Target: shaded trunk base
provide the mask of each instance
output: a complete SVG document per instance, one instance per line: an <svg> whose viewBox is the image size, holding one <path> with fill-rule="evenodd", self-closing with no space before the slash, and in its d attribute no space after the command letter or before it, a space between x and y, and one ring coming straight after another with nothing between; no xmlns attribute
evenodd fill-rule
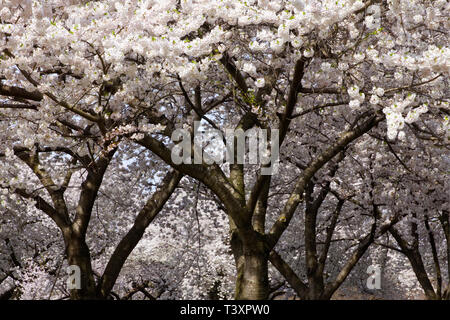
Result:
<svg viewBox="0 0 450 320"><path fill-rule="evenodd" d="M233 233L231 244L236 264L237 274L235 290L235 300L267 300L269 295L268 266L268 255L266 252L264 242L258 238L258 236L255 231L246 233L244 236L238 236L237 233Z"/></svg>
<svg viewBox="0 0 450 320"><path fill-rule="evenodd" d="M89 249L84 239L77 238L72 235L65 238L66 246L66 252L69 266L71 270L66 284L70 293L70 300L96 300L100 299L96 292L95 282L91 264L91 259Z"/></svg>

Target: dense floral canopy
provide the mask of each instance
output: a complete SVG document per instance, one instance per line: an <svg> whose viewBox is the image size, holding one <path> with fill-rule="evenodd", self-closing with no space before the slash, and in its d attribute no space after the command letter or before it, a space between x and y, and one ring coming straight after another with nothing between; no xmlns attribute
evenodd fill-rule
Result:
<svg viewBox="0 0 450 320"><path fill-rule="evenodd" d="M39 254L61 257L39 260L40 271L60 280L56 270L63 260L81 267L85 289L71 291L71 298L109 297L115 290L126 295L135 271L158 287L157 296L168 297L211 298L217 290L220 298L231 298L234 284L236 299L266 299L279 282L303 298L330 298L358 265L375 263L384 249L397 259L407 258L427 298L449 298L450 246L448 194L449 144L450 5L446 0L332 1L207 0L69 1L0 0L0 242L0 248L14 258L14 245L21 257L0 263L0 280L12 277L20 284L20 273L28 256L35 265ZM203 129L225 130L229 128L279 130L280 148L278 173L271 176L261 175L261 165L218 163L182 164L172 162L173 132L181 128L195 132L194 121L201 121ZM6 229L33 224L30 235L16 235ZM205 146L205 152L217 150L221 141ZM133 284L130 295L146 289ZM391 273L401 264L392 263Z"/></svg>

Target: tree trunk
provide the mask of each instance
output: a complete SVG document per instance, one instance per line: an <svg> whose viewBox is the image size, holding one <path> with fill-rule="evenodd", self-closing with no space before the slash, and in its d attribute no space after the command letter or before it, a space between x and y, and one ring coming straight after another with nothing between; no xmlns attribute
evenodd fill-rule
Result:
<svg viewBox="0 0 450 320"><path fill-rule="evenodd" d="M268 268L268 254L264 242L259 234L252 230L245 231L233 232L231 245L236 264L237 272L235 295L235 300L267 300L269 293Z"/></svg>
<svg viewBox="0 0 450 320"><path fill-rule="evenodd" d="M432 300L437 300L438 298L431 282L426 271L422 258L419 251L418 246L410 247L407 242L403 239L401 235L396 228L390 228L390 232L408 259L417 278L417 279L421 286L427 299Z"/></svg>
<svg viewBox="0 0 450 320"><path fill-rule="evenodd" d="M322 201L317 203L311 199L311 195L313 191L313 184L311 183L307 186L306 197L305 224L305 241L306 261L308 284L308 299L313 300L317 300L321 299L324 289L324 285L322 272L318 265L317 250L316 244L317 240L316 238L317 232L316 227L318 210ZM323 198L325 200L326 193Z"/></svg>
<svg viewBox="0 0 450 320"><path fill-rule="evenodd" d="M70 298L73 300L90 300L98 298L96 294L94 277L91 264L91 259L89 249L83 237L77 236L72 232L65 238L66 246L66 252L69 266L77 266L80 270L80 289L74 289L70 290Z"/></svg>

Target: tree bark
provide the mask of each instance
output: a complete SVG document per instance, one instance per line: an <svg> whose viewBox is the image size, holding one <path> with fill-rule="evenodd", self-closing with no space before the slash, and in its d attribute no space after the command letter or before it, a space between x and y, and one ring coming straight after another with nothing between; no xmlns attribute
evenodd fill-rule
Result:
<svg viewBox="0 0 450 320"><path fill-rule="evenodd" d="M419 282L421 286L424 291L426 297L430 300L435 300L438 298L431 282L429 278L422 260L418 247L413 246L412 249L405 239L401 235L396 228L393 227L389 230L392 235L408 259Z"/></svg>
<svg viewBox="0 0 450 320"><path fill-rule="evenodd" d="M235 290L235 300L264 300L268 299L269 292L268 269L268 255L262 235L252 230L242 230L233 232L232 236L231 245L236 264L237 274Z"/></svg>
<svg viewBox="0 0 450 320"><path fill-rule="evenodd" d="M306 300L308 293L308 287L306 286L292 269L282 258L275 250L271 250L269 257L270 261L275 268L277 269L290 285L292 289L294 289L297 294L302 300Z"/></svg>
<svg viewBox="0 0 450 320"><path fill-rule="evenodd" d="M67 232L64 237L66 245L66 253L69 266L78 266L80 269L80 282L81 286L80 289L74 289L70 290L70 298L73 300L90 300L99 298L96 295L94 275L92 270L90 252L83 236L80 236L74 232Z"/></svg>

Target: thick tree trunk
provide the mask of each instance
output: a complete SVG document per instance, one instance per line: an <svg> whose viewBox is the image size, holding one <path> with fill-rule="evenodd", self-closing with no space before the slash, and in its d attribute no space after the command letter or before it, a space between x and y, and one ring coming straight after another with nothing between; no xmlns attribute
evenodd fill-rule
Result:
<svg viewBox="0 0 450 320"><path fill-rule="evenodd" d="M95 283L94 277L91 264L91 259L89 249L83 237L77 236L72 232L67 236L65 238L66 248L66 252L69 266L78 266L80 270L80 289L74 289L70 290L70 298L73 300L82 300L97 299Z"/></svg>
<svg viewBox="0 0 450 320"><path fill-rule="evenodd" d="M317 269L313 269L315 270L308 270L308 294L307 298L310 300L328 300L332 298L325 295L324 294L324 283L322 274L318 273Z"/></svg>
<svg viewBox="0 0 450 320"><path fill-rule="evenodd" d="M235 293L235 300L267 300L269 292L268 269L268 256L264 242L255 231L240 231L238 235L237 231L233 233L231 243L232 250L235 258L237 273Z"/></svg>

